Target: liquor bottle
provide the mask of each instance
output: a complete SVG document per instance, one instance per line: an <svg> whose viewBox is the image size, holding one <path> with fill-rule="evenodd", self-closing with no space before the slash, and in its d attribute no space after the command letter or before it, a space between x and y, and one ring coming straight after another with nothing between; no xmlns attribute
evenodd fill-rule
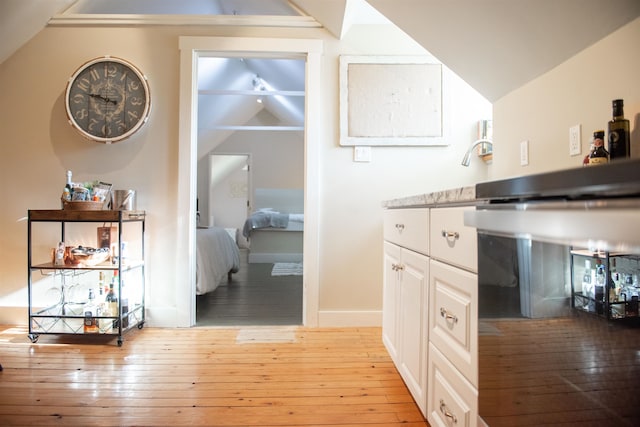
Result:
<svg viewBox="0 0 640 427"><path fill-rule="evenodd" d="M108 292L108 287L105 287L104 275L104 271L100 271L99 274L98 284L99 294L99 298L98 298L100 302L104 302L104 298L106 297L106 292Z"/></svg>
<svg viewBox="0 0 640 427"><path fill-rule="evenodd" d="M583 167L588 166L589 166L589 161L591 153L593 152L595 147L594 146L593 141L591 141L590 146L590 147L587 154L584 156L582 165Z"/></svg>
<svg viewBox="0 0 640 427"><path fill-rule="evenodd" d="M95 303L95 297L93 289L89 289L88 301L85 305L84 310L84 333L98 333L99 331L98 319L96 318L97 314L97 307Z"/></svg>
<svg viewBox="0 0 640 427"><path fill-rule="evenodd" d="M66 182L62 195L62 199L66 201L71 201L72 199L72 182L71 177L72 179L72 172L67 170L66 175Z"/></svg>
<svg viewBox="0 0 640 427"><path fill-rule="evenodd" d="M115 317L119 317L119 311L118 298L115 291L115 285L117 274L114 274L114 277L109 285L109 290L105 299L108 311L109 311L109 316ZM114 319L111 326L115 329L117 329L119 323L117 319Z"/></svg>
<svg viewBox="0 0 640 427"><path fill-rule="evenodd" d="M609 159L609 154L604 147L604 130L598 130L594 131L593 138L593 142L594 148L590 154L589 159L589 165L596 165L601 164L608 163Z"/></svg>
<svg viewBox="0 0 640 427"><path fill-rule="evenodd" d="M596 259L596 281L594 289L595 299L596 313L600 314L604 314L604 305L605 293L606 279L605 270L600 259Z"/></svg>
<svg viewBox="0 0 640 427"><path fill-rule="evenodd" d="M630 127L629 120L624 118L623 105L623 99L617 99L612 101L613 116L612 120L608 122L608 144L610 157L611 161L630 157Z"/></svg>

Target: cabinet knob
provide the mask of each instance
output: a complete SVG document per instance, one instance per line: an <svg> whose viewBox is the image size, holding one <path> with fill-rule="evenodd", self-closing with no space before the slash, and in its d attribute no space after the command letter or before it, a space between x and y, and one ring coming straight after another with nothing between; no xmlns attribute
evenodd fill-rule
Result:
<svg viewBox="0 0 640 427"><path fill-rule="evenodd" d="M395 224L395 228L399 231L397 232L401 232L403 231L405 227L404 224L397 224L399 223Z"/></svg>
<svg viewBox="0 0 640 427"><path fill-rule="evenodd" d="M440 399L440 410L441 412L446 418L451 419L454 424L457 424L457 417L448 410L447 406L443 400L444 399Z"/></svg>
<svg viewBox="0 0 640 427"><path fill-rule="evenodd" d="M400 271L404 270L404 266L401 264L394 264L396 263L392 264L392 270L395 271Z"/></svg>
<svg viewBox="0 0 640 427"><path fill-rule="evenodd" d="M451 239L455 240L459 239L460 236L458 232L452 231L442 230L441 234L443 235L441 236L447 239Z"/></svg>
<svg viewBox="0 0 640 427"><path fill-rule="evenodd" d="M457 323L458 321L458 317L452 314L449 314L447 310L443 307L441 307L440 310L441 317L446 318L444 319L450 320L454 323Z"/></svg>

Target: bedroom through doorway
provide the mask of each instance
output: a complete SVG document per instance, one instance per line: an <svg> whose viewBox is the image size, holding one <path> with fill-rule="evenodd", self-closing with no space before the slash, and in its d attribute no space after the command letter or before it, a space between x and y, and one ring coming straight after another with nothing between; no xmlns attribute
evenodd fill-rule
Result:
<svg viewBox="0 0 640 427"><path fill-rule="evenodd" d="M302 267L304 222L304 128L305 58L260 58L203 56L198 59L198 141L197 194L198 217L196 235L197 256L196 287L196 326L303 325L303 271ZM229 245L230 239L238 253L232 255L217 253ZM225 258L229 258L228 264L216 267Z"/></svg>

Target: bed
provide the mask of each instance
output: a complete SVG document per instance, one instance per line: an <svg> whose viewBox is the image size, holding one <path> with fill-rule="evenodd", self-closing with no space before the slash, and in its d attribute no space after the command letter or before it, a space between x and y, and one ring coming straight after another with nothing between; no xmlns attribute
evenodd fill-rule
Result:
<svg viewBox="0 0 640 427"><path fill-rule="evenodd" d="M255 192L254 201L255 210L246 220L243 227L242 233L249 243L248 263L301 262L303 257L303 233L304 229L303 200L303 191L298 189L279 189L257 188Z"/></svg>
<svg viewBox="0 0 640 427"><path fill-rule="evenodd" d="M196 233L196 269L196 295L202 295L214 291L217 287L231 279L231 274L239 271L240 265L240 256L238 247L235 241L226 229L219 227L211 227L209 228L197 228Z"/></svg>

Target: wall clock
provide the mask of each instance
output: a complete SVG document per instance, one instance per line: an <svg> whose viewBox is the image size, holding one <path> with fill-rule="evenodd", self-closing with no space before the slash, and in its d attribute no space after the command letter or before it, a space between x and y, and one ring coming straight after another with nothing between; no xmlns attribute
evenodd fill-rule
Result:
<svg viewBox="0 0 640 427"><path fill-rule="evenodd" d="M65 107L70 124L88 139L99 142L109 144L126 139L138 131L148 118L150 110L150 92L146 77L131 62L115 57L106 56L93 59L80 66L73 74L68 81L65 94Z"/></svg>

